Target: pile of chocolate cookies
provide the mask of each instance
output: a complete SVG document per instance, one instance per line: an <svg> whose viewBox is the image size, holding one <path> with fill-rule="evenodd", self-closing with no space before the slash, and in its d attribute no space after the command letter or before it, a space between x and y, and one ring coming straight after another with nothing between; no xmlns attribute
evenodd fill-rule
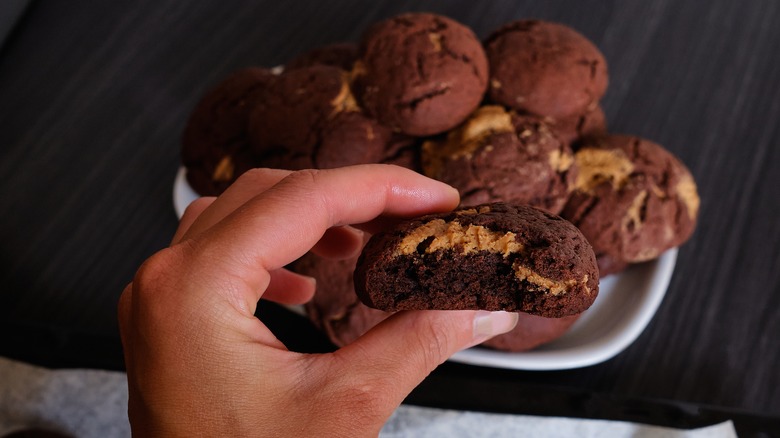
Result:
<svg viewBox="0 0 780 438"><path fill-rule="evenodd" d="M631 264L649 260L687 240L695 227L699 204L696 185L688 169L664 147L640 137L608 133L600 101L607 89L608 71L605 57L589 39L565 25L537 20L517 20L498 29L481 42L469 28L449 18L427 13L406 13L375 24L364 32L359 42L330 45L300 55L276 71L255 66L234 72L202 97L192 113L183 135L182 158L190 185L202 195L218 195L243 172L256 166L290 169L329 168L368 163L388 163L406 167L456 187L465 206L498 201L530 205L561 216L576 225L593 247L601 276L618 272ZM348 343L389 315L363 305L355 295L352 277L356 260L330 261L308 254L292 267L299 272L316 277L319 285L314 300L306 306L309 316L338 346ZM550 318L523 314L516 330L487 342L487 346L513 351L527 350L560 336L578 317Z"/></svg>

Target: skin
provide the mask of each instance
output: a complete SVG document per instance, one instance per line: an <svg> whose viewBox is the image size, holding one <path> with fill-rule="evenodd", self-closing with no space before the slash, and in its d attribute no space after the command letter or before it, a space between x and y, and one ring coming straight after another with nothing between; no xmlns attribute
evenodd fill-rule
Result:
<svg viewBox="0 0 780 438"><path fill-rule="evenodd" d="M144 263L121 296L118 310L129 385L129 417L134 436L374 436L405 397L437 366L456 352L514 328L517 314L479 311L413 311L397 313L348 346L327 354L306 354L291 352L253 315L260 299L289 304L303 303L313 297L315 281L282 268L309 250L328 257L350 257L360 251L364 231L374 231L396 218L450 210L458 204L458 194L453 188L396 166L368 165L331 170L294 172L260 169L246 173L219 198L203 198L193 203L183 216L171 246L155 254Z"/></svg>

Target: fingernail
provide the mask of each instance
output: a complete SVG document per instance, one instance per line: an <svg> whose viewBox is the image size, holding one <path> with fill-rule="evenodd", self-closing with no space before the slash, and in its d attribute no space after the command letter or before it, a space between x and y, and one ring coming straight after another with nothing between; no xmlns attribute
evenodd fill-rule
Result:
<svg viewBox="0 0 780 438"><path fill-rule="evenodd" d="M483 341L494 336L508 332L514 328L518 321L518 314L513 312L508 312L498 311L494 312L484 311L478 311L474 318L473 328L474 340Z"/></svg>

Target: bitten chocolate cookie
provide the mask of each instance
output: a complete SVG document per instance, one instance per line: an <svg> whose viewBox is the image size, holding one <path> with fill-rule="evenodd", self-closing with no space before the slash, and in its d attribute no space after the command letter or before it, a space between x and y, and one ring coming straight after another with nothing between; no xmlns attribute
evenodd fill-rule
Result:
<svg viewBox="0 0 780 438"><path fill-rule="evenodd" d="M356 95L368 113L387 126L409 135L423 136L441 133L461 123L478 105L482 99L487 86L488 72L486 56L480 42L469 28L447 17L424 13L410 13L397 16L374 25L362 36L360 57L354 69Z"/></svg>
<svg viewBox="0 0 780 438"><path fill-rule="evenodd" d="M694 230L700 202L695 183L688 169L674 156L660 145L638 137L622 135L612 135L598 139L591 139L574 154L579 170L575 190L561 215L576 225L589 240L599 258L604 258L606 265L640 262L658 257L663 251L683 243Z"/></svg>
<svg viewBox="0 0 780 438"><path fill-rule="evenodd" d="M261 68L246 68L233 73L205 94L198 103L191 114L183 133L181 154L182 162L187 169L187 178L190 185L201 195L215 195L220 193L236 179L243 172L255 166L255 161L249 150L247 134L247 123L250 111L258 100L261 100L270 87L274 77L268 70Z"/></svg>
<svg viewBox="0 0 780 438"><path fill-rule="evenodd" d="M434 214L403 222L391 230L373 235L361 254L354 276L355 289L362 302L371 307L386 311L414 309L473 309L517 311L548 317L561 317L580 313L590 306L598 293L598 270L591 246L572 224L560 218L529 206L493 203L443 214Z"/></svg>
<svg viewBox="0 0 780 438"><path fill-rule="evenodd" d="M595 107L605 92L608 84L607 64L603 55L595 45L582 35L570 27L557 23L535 20L520 20L503 26L488 37L484 44L489 62L491 78L488 93L491 100L515 109L538 115L562 119L578 116Z"/></svg>
<svg viewBox="0 0 780 438"><path fill-rule="evenodd" d="M432 140L423 144L422 158L424 174L449 184L460 191L462 205L501 201L528 204L556 214L560 212L567 200L576 174L572 152L569 146L561 142L542 119L534 116L523 116L510 113L500 106L482 106L466 122L457 129L450 132L444 140Z"/></svg>
<svg viewBox="0 0 780 438"><path fill-rule="evenodd" d="M298 56L285 65L285 70L290 70L308 67L315 65L324 65L337 67L347 71L350 71L358 57L358 46L353 43L346 42L344 43L337 43L313 49Z"/></svg>

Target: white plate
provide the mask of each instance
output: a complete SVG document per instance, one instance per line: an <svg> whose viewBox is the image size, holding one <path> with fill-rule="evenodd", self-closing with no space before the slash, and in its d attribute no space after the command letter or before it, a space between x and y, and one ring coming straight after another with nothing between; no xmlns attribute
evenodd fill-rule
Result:
<svg viewBox="0 0 780 438"><path fill-rule="evenodd" d="M674 269L678 251L675 247L661 255L658 259L633 266L618 274L601 279L599 296L595 302L563 336L532 351L517 353L503 352L477 347L456 353L450 360L474 365L525 370L556 370L578 368L593 365L610 359L628 347L641 333L653 317L665 294ZM199 197L188 184L185 177L185 170L180 168L173 187L173 202L176 213L180 218L188 204Z"/></svg>

